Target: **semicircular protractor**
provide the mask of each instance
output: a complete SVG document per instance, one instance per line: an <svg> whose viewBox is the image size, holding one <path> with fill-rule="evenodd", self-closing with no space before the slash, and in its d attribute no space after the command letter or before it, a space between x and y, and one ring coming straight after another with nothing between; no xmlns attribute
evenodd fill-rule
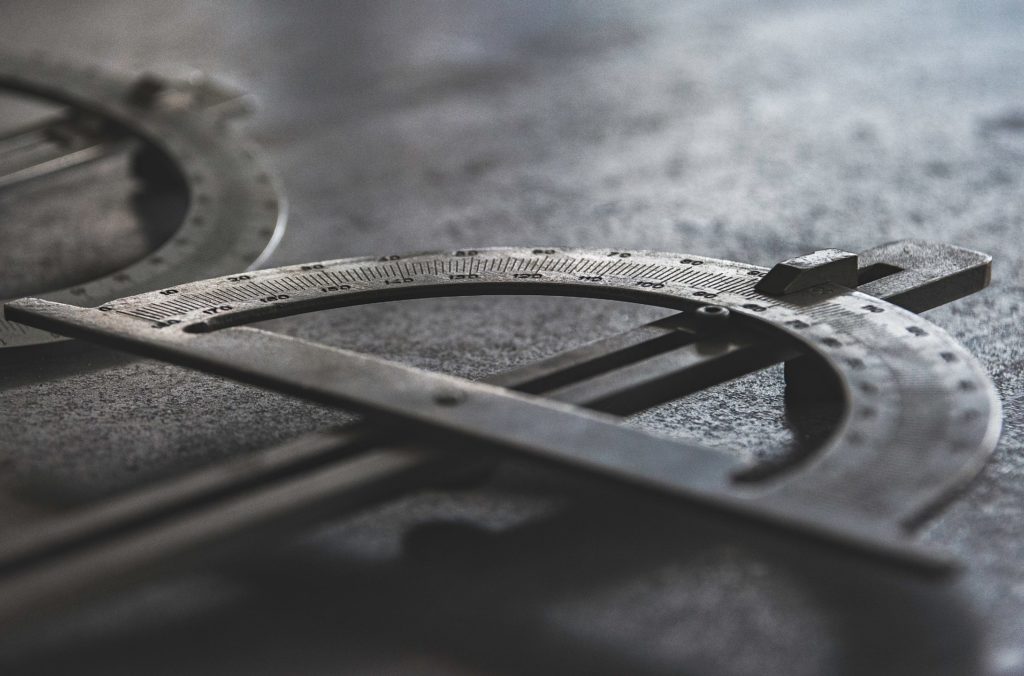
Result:
<svg viewBox="0 0 1024 676"><path fill-rule="evenodd" d="M486 249L327 261L245 273L176 286L87 308L29 298L6 305L8 320L138 353L365 414L360 430L331 433L271 452L259 463L250 462L144 496L80 521L118 534L118 542L98 551L104 568L141 566L148 556L166 555L185 544L139 532L145 546L125 536L127 526L113 527L117 519L138 521L152 501L166 520L168 495L188 495L189 530L176 523L173 534L191 547L326 504L354 506L407 488L411 481L471 462L487 450L521 455L593 473L801 537L918 571L949 571L953 562L907 538L914 528L978 472L995 446L1002 420L994 387L979 363L946 333L908 309L923 310L982 289L989 280L990 257L963 248L905 240L857 254L830 249L765 268L689 254L561 249ZM411 298L483 294L541 294L626 300L678 310L675 315L479 382L428 372L367 355L242 326L251 322L315 310ZM668 439L620 423L623 417L784 360L795 390L831 382L845 409L828 438L807 459L766 475L740 462L736 456L692 442ZM0 546L0 559L11 568L54 545L68 531L41 529ZM2 586L21 598L66 587L76 577L57 567L62 576ZM197 484L218 496L195 512ZM227 494L233 501L219 517L213 505ZM262 471L273 478L271 491L253 478Z"/></svg>
<svg viewBox="0 0 1024 676"><path fill-rule="evenodd" d="M87 272L72 280L60 279L32 292L65 303L91 307L114 298L261 265L283 234L287 208L276 178L270 173L258 150L228 123L243 110L241 94L197 75L181 81L152 75L128 77L45 58L5 54L0 61L0 91L49 108L26 125L0 134L0 188L7 200L20 190L35 190L34 205L46 204L54 198L39 197L39 184L62 180L65 171L129 152L131 169L138 183L171 185L184 196L181 217L150 244L112 268L100 261L95 275ZM0 320L0 347L18 347L53 341L59 337ZM25 242L5 242L5 248L24 274L28 265L42 267L46 264L18 254ZM38 233L53 224L44 222L33 233L34 238L67 239L80 234L58 231ZM71 214L64 229L82 230L79 214ZM52 266L66 277L72 265ZM26 290L13 288L15 295L28 294ZM89 247L103 253L101 243Z"/></svg>

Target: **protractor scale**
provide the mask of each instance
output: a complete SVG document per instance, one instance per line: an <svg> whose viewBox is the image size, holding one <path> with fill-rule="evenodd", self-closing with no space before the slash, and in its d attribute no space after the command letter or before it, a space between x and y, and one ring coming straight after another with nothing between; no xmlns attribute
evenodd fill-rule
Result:
<svg viewBox="0 0 1024 676"><path fill-rule="evenodd" d="M697 507L766 527L771 533L832 547L919 574L949 573L956 562L909 539L913 530L979 471L996 445L1001 411L992 383L976 360L944 332L915 313L975 292L988 284L990 256L958 247L903 240L855 254L832 249L785 261L770 269L690 254L548 248L466 250L326 261L237 274L163 288L86 308L39 298L7 303L6 320L168 361L365 415L357 426L300 439L252 457L137 492L7 539L0 550L3 617L8 620L191 551L325 512L349 509L396 495L470 465L509 453L592 473L679 501L680 509ZM678 314L477 383L427 371L242 325L315 310L413 298L487 294L540 294L621 300L669 308ZM785 360L791 388L827 391L840 400L844 411L829 438L808 457L769 473L695 443L664 438L621 424L622 417Z"/></svg>
<svg viewBox="0 0 1024 676"><path fill-rule="evenodd" d="M71 171L88 171L89 165L118 154L130 154L129 170L140 185L159 185L180 194L185 203L179 222L152 236L154 242L125 264L112 267L99 260L95 275L83 269L72 283L44 284L47 298L89 307L110 299L168 285L261 265L283 234L287 210L277 179L268 168L259 150L236 129L233 120L246 111L247 100L242 93L197 73L181 79L150 74L122 74L42 56L2 54L0 58L0 92L55 109L17 128L0 130L0 194L15 203L19 192L31 187L35 200L58 199L62 196L39 197L39 185ZM38 270L20 270L20 276L47 280L49 266L58 278L65 277L77 261L37 262L25 256L25 237L10 223L6 241L10 255L20 254L7 265L36 266ZM0 348L31 346L56 340L56 336L0 320ZM67 229L87 230L78 213L65 216ZM67 233L53 232L49 241L65 237Z"/></svg>

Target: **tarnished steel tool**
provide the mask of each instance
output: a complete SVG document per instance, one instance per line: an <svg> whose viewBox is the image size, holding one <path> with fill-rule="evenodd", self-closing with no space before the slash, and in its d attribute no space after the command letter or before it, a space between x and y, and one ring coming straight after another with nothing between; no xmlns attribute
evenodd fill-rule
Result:
<svg viewBox="0 0 1024 676"><path fill-rule="evenodd" d="M0 137L0 189L37 179L119 152L133 152L133 167L142 179L180 181L188 195L188 207L182 223L167 241L130 266L74 286L49 293L46 298L82 306L93 306L114 298L261 265L282 236L286 218L286 204L277 182L255 147L227 122L245 110L243 94L202 77L181 81L149 75L131 77L46 58L4 54L0 56L0 90L21 94L62 106L66 112ZM0 347L16 347L58 340L56 336L0 320Z"/></svg>
<svg viewBox="0 0 1024 676"><path fill-rule="evenodd" d="M948 245L903 240L855 255L831 249L765 268L698 256L665 253L560 249L487 249L328 261L246 273L174 286L85 309L40 298L8 303L6 319L217 374L366 415L356 427L309 437L74 513L5 538L0 546L0 618L10 619L233 539L237 541L408 491L498 452L524 456L594 473L793 536L923 573L948 573L956 563L907 539L912 529L979 471L996 444L1002 420L994 386L976 360L944 332L901 305L920 311L980 290L989 281L990 256ZM481 294L540 294L619 299L679 310L678 314L480 382L429 372L370 356L241 326L251 322L316 310L398 299ZM781 361L811 364L830 379L845 408L830 437L804 461L758 479L733 455L621 425L618 418Z"/></svg>

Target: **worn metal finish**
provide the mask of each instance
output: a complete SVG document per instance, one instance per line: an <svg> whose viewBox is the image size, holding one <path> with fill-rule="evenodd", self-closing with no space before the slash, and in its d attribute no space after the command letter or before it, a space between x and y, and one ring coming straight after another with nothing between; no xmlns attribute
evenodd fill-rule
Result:
<svg viewBox="0 0 1024 676"><path fill-rule="evenodd" d="M993 284L986 291L924 315L966 346L987 369L1001 394L1005 424L996 453L982 474L916 536L923 543L954 553L966 568L946 584L922 584L736 529L606 484L506 461L485 481L422 490L197 573L160 576L107 603L82 607L45 633L6 631L0 644L4 674L1017 674L1024 664L1024 8L1009 1L907 0L893 3L488 0L210 3L175 0L5 1L0 29L5 48L60 50L71 61L108 65L125 73L185 67L218 74L260 98L260 113L247 126L282 175L294 216L269 266L387 252L539 243L692 252L771 267L775 262L831 245L852 251L908 236L957 243L993 254ZM44 502L49 493L27 495L55 510L275 444L345 419L339 412L151 360L129 358L76 340L0 358L0 461L4 483L56 476L62 503ZM490 297L405 302L400 313L384 305L319 312L273 321L274 330L475 379L659 318L661 310L602 301ZM633 425L731 450L744 462L799 454L817 400L784 401L781 369L775 368L672 402L627 421ZM131 221L126 200L87 202L53 215L37 208L13 217L36 232L56 232L76 221ZM59 208L73 200L78 188L68 171L61 191L48 191L35 198ZM76 260L74 249L53 250L53 260ZM14 522L20 512L4 504L3 522ZM124 252L122 240L106 239L111 253Z"/></svg>
<svg viewBox="0 0 1024 676"><path fill-rule="evenodd" d="M320 519L350 511L464 474L476 466L493 464L493 457L470 459L464 453L390 443L365 427L312 434L241 460L232 461L36 524L30 529L6 533L0 552L0 624L21 622L137 580L151 571L185 565L229 547L251 551L287 528L311 525ZM493 385L560 398L558 386L579 380L630 361L695 345L686 318L678 315L485 379ZM623 397L618 414L638 412L652 403L651 397ZM596 409L601 399L585 400L577 395L575 403ZM673 372L684 377L698 369L686 368Z"/></svg>
<svg viewBox="0 0 1024 676"><path fill-rule="evenodd" d="M759 292L769 295L783 295L800 291L825 283L832 283L852 288L857 286L858 261L855 254L835 249L827 249L777 263L759 283L756 288Z"/></svg>
<svg viewBox="0 0 1024 676"><path fill-rule="evenodd" d="M319 262L181 285L87 309L33 299L7 304L6 315L15 321L209 371L304 398L400 423L383 428L444 444L488 446L580 468L780 528L920 568L942 569L950 563L900 541L907 529L978 471L996 443L1000 422L999 405L990 382L975 361L937 327L879 299L827 282L781 298L762 295L755 288L766 272L753 266L684 255L544 249L485 250ZM553 401L411 368L365 355L236 326L251 321L336 306L413 297L490 293L539 293L619 298L690 310L637 331L651 342L665 343L666 332L689 329L690 339L657 356L636 351L642 342L627 334L541 366L505 378L522 389L546 381ZM848 410L836 431L811 462L771 481L735 483L744 470L729 456L689 443L670 441L616 425L613 419L554 403L561 400L605 409L614 400L624 412L634 411L801 353L816 355L837 373ZM1 555L16 572L34 551L54 548L29 538ZM8 583L25 594L13 596L12 611L41 592L16 577ZM728 315L731 326L709 326L702 314ZM673 396L670 383L691 381ZM958 284L954 263L949 277Z"/></svg>
<svg viewBox="0 0 1024 676"><path fill-rule="evenodd" d="M903 240L870 249L860 255L860 289L869 294L887 297L891 302L916 312L927 310L964 295L965 291L987 285L991 278L991 257L965 249L952 250L940 244L915 240Z"/></svg>
<svg viewBox="0 0 1024 676"><path fill-rule="evenodd" d="M6 54L0 56L0 89L21 93L68 106L72 113L12 136L8 141L63 135L62 143L28 166L17 165L0 178L0 189L52 174L129 147L136 153L140 172L146 172L145 162L161 164L156 171L168 172L183 183L190 203L182 223L168 240L134 264L101 277L47 295L52 299L83 306L180 282L260 265L282 237L287 208L276 181L257 149L229 127L227 121L239 112L240 94L203 80L191 83L169 81L150 76L128 77L49 58ZM0 320L0 348L28 346L52 341L58 338Z"/></svg>

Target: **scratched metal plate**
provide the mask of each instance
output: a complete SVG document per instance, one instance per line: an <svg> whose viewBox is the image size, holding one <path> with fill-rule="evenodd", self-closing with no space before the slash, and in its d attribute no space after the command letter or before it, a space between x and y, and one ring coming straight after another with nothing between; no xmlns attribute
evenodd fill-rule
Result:
<svg viewBox="0 0 1024 676"><path fill-rule="evenodd" d="M739 542L691 518L598 491L584 482L510 466L487 487L418 496L342 523L250 561L206 574L169 579L68 620L48 633L8 637L0 649L5 672L154 673L381 673L507 673L534 670L604 673L1018 673L1024 666L1024 471L1021 408L1021 191L1024 175L1023 11L1012 5L932 2L824 7L816 3L548 3L326 3L295 8L243 3L206 8L174 3L6 3L0 34L7 48L58 48L64 54L129 70L183 63L225 76L261 98L251 129L282 176L293 208L291 230L268 265L392 251L542 243L688 251L761 265L821 247L860 249L904 236L945 240L996 254L993 288L928 315L983 360L1001 392L1006 420L1002 441L983 477L926 529L925 539L968 559L971 567L955 586L939 589ZM0 449L8 476L56 475L88 497L168 470L238 453L331 422L335 414L163 366L85 349L32 363L4 364L0 409ZM651 317L617 304L477 300L420 302L398 321L385 306L292 319L290 332L471 376L527 360ZM686 429L748 454L785 441L777 372L657 411L641 423Z"/></svg>

